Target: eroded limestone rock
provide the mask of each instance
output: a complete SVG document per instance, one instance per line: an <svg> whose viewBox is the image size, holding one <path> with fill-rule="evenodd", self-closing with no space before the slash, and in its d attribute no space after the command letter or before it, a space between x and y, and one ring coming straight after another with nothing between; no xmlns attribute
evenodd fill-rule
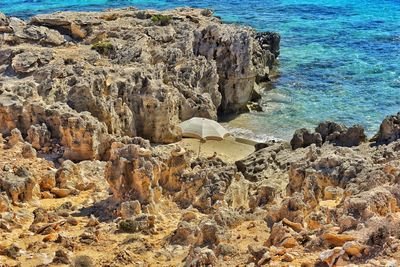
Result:
<svg viewBox="0 0 400 267"><path fill-rule="evenodd" d="M37 152L36 151L29 143L25 143L22 148L22 156L26 158L35 158L37 156Z"/></svg>
<svg viewBox="0 0 400 267"><path fill-rule="evenodd" d="M292 148L295 149L309 146L312 144L319 146L326 142L339 146L350 147L359 145L367 140L363 127L359 125L355 125L349 128L343 125L329 121L320 123L315 129L314 134L305 128L297 130L296 131L291 141Z"/></svg>
<svg viewBox="0 0 400 267"><path fill-rule="evenodd" d="M379 129L378 133L374 136L372 140L377 142L380 143L389 143L394 141L400 138L400 113L396 114L398 115L394 115L386 117L382 122Z"/></svg>
<svg viewBox="0 0 400 267"><path fill-rule="evenodd" d="M279 35L275 33L257 34L249 28L224 24L217 18L204 14L204 10L183 8L161 12L130 9L110 10L102 12L66 12L38 15L25 22L19 19L2 16L0 39L3 44L0 50L0 74L4 90L23 97L29 102L41 99L47 106L65 102L75 112L90 112L99 123L104 123L109 134L134 136L138 135L156 142L170 143L178 140L182 134L177 124L194 116L216 119L218 110L224 113L235 112L245 109L249 101L259 98L257 83L268 81L270 69L279 52ZM53 133L54 125L44 119L24 120L24 127L18 127L24 134L31 125L45 123L53 138L61 138L67 147L65 157L75 160L98 158L97 152L89 151L101 141L95 132L105 130L91 122L87 116L82 119L77 118L61 119L68 128L74 128L72 133L65 129L58 129L61 133ZM170 20L162 27L151 16L171 16ZM24 81L12 80L5 73L6 69L24 77ZM13 117L11 110L4 108L2 117ZM77 157L78 153L85 154L82 158ZM7 120L11 125L17 121Z"/></svg>
<svg viewBox="0 0 400 267"><path fill-rule="evenodd" d="M207 248L193 247L190 250L188 255L185 260L185 267L204 266L212 266L216 264L217 260L217 259L213 250Z"/></svg>
<svg viewBox="0 0 400 267"><path fill-rule="evenodd" d="M27 132L27 141L32 144L32 147L36 148L34 149L39 149L45 146L50 144L51 138L51 134L47 128L46 124L42 123L44 124L38 125L31 125Z"/></svg>
<svg viewBox="0 0 400 267"><path fill-rule="evenodd" d="M137 200L144 205L153 204L158 201L161 193L161 189L158 184L161 172L161 163L154 158L139 155L140 146L133 144L124 145L123 143L115 142L111 145L110 156L111 162L107 163L105 174L105 177L109 184L114 198L119 201Z"/></svg>
<svg viewBox="0 0 400 267"><path fill-rule="evenodd" d="M14 204L23 201L28 201L32 200L33 196L33 189L35 185L34 181L26 171L18 170L14 173L6 172L2 172L0 175L0 189L6 192Z"/></svg>

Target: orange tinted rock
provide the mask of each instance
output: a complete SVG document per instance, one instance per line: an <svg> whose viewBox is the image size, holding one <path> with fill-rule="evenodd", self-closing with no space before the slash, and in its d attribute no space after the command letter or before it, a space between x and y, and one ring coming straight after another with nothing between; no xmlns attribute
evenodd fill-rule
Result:
<svg viewBox="0 0 400 267"><path fill-rule="evenodd" d="M303 230L303 226L299 223L296 223L292 222L289 220L285 218L282 221L283 224L291 228L297 232L301 232Z"/></svg>
<svg viewBox="0 0 400 267"><path fill-rule="evenodd" d="M41 193L41 198L44 199L52 199L53 197L53 196L50 192L46 191L42 192Z"/></svg>
<svg viewBox="0 0 400 267"><path fill-rule="evenodd" d="M290 237L286 239L280 244L284 247L287 248L292 248L298 246L299 246L299 244L295 238L291 237Z"/></svg>
<svg viewBox="0 0 400 267"><path fill-rule="evenodd" d="M355 236L344 234L326 233L322 235L322 239L328 244L332 246L341 246L345 244L346 242L355 240L357 238L353 237Z"/></svg>
<svg viewBox="0 0 400 267"><path fill-rule="evenodd" d="M320 258L321 261L325 263L330 267L334 266L335 263L337 259L345 253L343 249L339 247L336 247L336 248L329 250L327 250L321 253L319 258Z"/></svg>
<svg viewBox="0 0 400 267"><path fill-rule="evenodd" d="M69 189L59 188L52 188L51 191L51 193L55 195L56 197L61 198L68 197L66 196L70 195L71 191Z"/></svg>
<svg viewBox="0 0 400 267"><path fill-rule="evenodd" d="M45 236L43 239L44 242L53 242L53 241L57 240L58 236L58 234L54 232L52 233L51 233Z"/></svg>
<svg viewBox="0 0 400 267"><path fill-rule="evenodd" d="M313 230L321 228L321 224L317 221L310 219L308 222L307 227L308 225L308 229Z"/></svg>
<svg viewBox="0 0 400 267"><path fill-rule="evenodd" d="M352 256L361 257L364 249L362 245L356 242L346 242L343 246L343 248L348 255Z"/></svg>

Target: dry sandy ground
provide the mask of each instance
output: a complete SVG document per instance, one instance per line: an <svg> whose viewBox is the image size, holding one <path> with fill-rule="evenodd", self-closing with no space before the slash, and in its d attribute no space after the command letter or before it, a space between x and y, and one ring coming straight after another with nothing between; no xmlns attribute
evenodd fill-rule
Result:
<svg viewBox="0 0 400 267"><path fill-rule="evenodd" d="M209 140L202 144L201 143L200 156L207 157L212 157L215 151L217 154L216 156L222 159L223 161L231 163L244 158L256 150L255 149L250 140L249 143L244 143L244 141L239 141L233 137L228 137L221 141ZM198 139L188 138L183 138L178 144L186 149L194 152L194 156L197 156L199 148L200 141Z"/></svg>

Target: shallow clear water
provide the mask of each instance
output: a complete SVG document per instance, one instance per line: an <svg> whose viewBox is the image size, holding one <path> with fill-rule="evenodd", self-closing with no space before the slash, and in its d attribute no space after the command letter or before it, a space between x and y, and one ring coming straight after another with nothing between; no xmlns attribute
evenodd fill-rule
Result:
<svg viewBox="0 0 400 267"><path fill-rule="evenodd" d="M27 17L38 13L51 12L62 10L98 10L129 5L144 8L163 9L180 6L205 7L211 8L227 22L251 25L261 31L276 31L281 33L282 37L279 67L279 78L274 82L272 91L265 92L263 103L266 112L243 114L228 123L232 127L248 128L257 134L266 134L281 138L289 138L296 129L301 127L314 128L319 121L330 119L350 125L357 123L362 124L370 135L376 132L381 120L387 115L400 111L400 0L366 0L362 1L338 0L266 0L232 0L191 1L177 0L154 0L148 1L126 0L12 0L5 1L0 0L0 10L9 15Z"/></svg>

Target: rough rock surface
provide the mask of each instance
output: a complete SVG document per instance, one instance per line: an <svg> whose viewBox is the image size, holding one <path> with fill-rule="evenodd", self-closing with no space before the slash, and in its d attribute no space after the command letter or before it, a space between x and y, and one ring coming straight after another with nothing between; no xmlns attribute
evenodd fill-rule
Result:
<svg viewBox="0 0 400 267"><path fill-rule="evenodd" d="M52 154L56 153L57 143L51 128L41 130L30 136L50 136L49 140L41 144L37 157L25 157L22 152L28 144L22 140L21 131L13 130L13 135L6 137L0 145L0 236L0 260L10 265L17 263L44 264L82 261L101 266L141 265L145 264L154 266L177 265L195 266L202 265L231 266L236 264L312 266L340 266L353 264L357 266L395 266L400 259L400 244L398 240L400 221L399 211L400 145L399 140L378 146L366 142L358 146L344 147L327 142L293 150L288 142L270 142L257 145L257 151L236 163L226 163L218 158L191 158L191 152L175 145L153 145L140 137L110 138L110 144L103 156L104 161L88 160L75 163L69 160L53 161Z"/></svg>
<svg viewBox="0 0 400 267"><path fill-rule="evenodd" d="M379 143L389 143L398 139L400 139L400 112L395 115L389 116L385 118L382 122L380 126L379 132L374 136L373 140Z"/></svg>
<svg viewBox="0 0 400 267"><path fill-rule="evenodd" d="M180 138L179 122L195 116L217 119L217 112L226 113L244 111L248 102L259 97L259 81L268 80L270 69L279 52L279 35L275 33L256 33L250 28L224 24L220 20L204 10L184 8L159 12L128 8L101 12L64 12L36 16L26 21L2 15L2 23L0 30L0 110L1 132L6 134L13 128L18 127L36 149L46 144L50 138L46 128L57 138L62 139L66 148L66 157L73 160L94 159L100 158L102 151L94 151L96 146L107 146L99 135L106 133L121 136L140 136L155 142L173 142ZM60 130L59 122L69 129Z"/></svg>
<svg viewBox="0 0 400 267"><path fill-rule="evenodd" d="M119 201L138 200L143 205L153 204L158 201L161 193L158 184L161 172L161 164L155 158L151 157L151 151L149 146L141 146L138 139L139 143L135 141L131 144L125 144L117 142L113 142L110 154L110 162L107 164L106 169L105 177L108 182L113 193L114 198Z"/></svg>
<svg viewBox="0 0 400 267"><path fill-rule="evenodd" d="M0 178L0 189L6 192L14 204L20 201L28 201L32 200L33 196L33 192L34 182L27 171L21 168L17 169L14 173L4 173Z"/></svg>
<svg viewBox="0 0 400 267"><path fill-rule="evenodd" d="M362 128L358 126L348 128L333 122L322 122L313 133L305 130L297 131L291 143L282 141L257 144L255 152L235 162L225 162L217 156L195 158L195 152L176 145L159 145L133 135L141 135L157 141L174 140L176 121L195 115L215 117L218 110L224 112L241 109L245 99L258 97L256 83L261 84L267 81L268 68L279 53L279 36L272 33L255 34L249 29L223 24L208 10L182 9L162 12L126 9L94 13L61 13L38 16L26 21L0 15L0 72L0 129L4 137L0 136L0 262L6 266L46 266L56 264L82 266L397 266L400 261L400 141L398 137L398 114L385 119L373 143L367 142Z"/></svg>
<svg viewBox="0 0 400 267"><path fill-rule="evenodd" d="M293 149L302 148L306 147L312 144L319 146L326 142L331 143L337 146L351 147L359 145L367 140L363 127L359 125L355 125L349 128L343 125L329 121L320 123L315 129L315 133L311 133L308 129L303 128L296 131L291 141L291 145Z"/></svg>

